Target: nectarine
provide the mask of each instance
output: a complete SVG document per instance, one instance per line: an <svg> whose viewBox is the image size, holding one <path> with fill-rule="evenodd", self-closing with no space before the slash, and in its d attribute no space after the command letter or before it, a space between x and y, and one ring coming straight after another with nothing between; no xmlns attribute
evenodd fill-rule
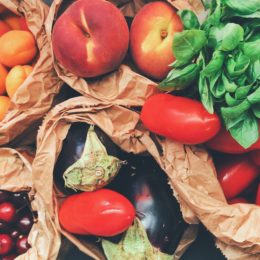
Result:
<svg viewBox="0 0 260 260"><path fill-rule="evenodd" d="M142 7L135 17L132 23L130 31L130 47L132 58L141 72L155 79L160 80L164 78L171 69L168 65L172 63L175 59L173 55L172 48L174 33L182 31L183 26L179 17L171 5L165 2L152 2Z"/></svg>
<svg viewBox="0 0 260 260"><path fill-rule="evenodd" d="M6 92L6 88L5 83L8 72L5 67L1 64L0 65L0 95L2 95Z"/></svg>
<svg viewBox="0 0 260 260"><path fill-rule="evenodd" d="M10 98L6 96L0 96L0 121L3 120L3 119L5 116L9 108L10 104Z"/></svg>
<svg viewBox="0 0 260 260"><path fill-rule="evenodd" d="M1 36L7 32L11 30L11 28L4 22L0 20L0 36Z"/></svg>
<svg viewBox="0 0 260 260"><path fill-rule="evenodd" d="M12 98L12 97L16 91L22 84L32 71L33 69L33 67L29 65L23 65L25 66L20 65L17 65L10 70L6 78L6 90L9 97Z"/></svg>
<svg viewBox="0 0 260 260"><path fill-rule="evenodd" d="M65 12L59 17L54 25L52 39L54 53L57 60L67 69L78 76L87 77L93 77L101 75L114 70L120 65L127 52L129 39L129 31L124 17L118 8L108 1L100 0L79 0L69 6Z"/></svg>
<svg viewBox="0 0 260 260"><path fill-rule="evenodd" d="M29 31L13 30L6 33L2 36L0 38L0 63L8 67L14 67L12 66L27 64L31 62L35 56L37 52L36 42L33 35Z"/></svg>

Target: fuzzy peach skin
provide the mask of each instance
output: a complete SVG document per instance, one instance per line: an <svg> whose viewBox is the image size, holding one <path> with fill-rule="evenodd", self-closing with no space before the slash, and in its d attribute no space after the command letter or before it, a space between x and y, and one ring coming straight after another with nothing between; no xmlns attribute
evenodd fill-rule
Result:
<svg viewBox="0 0 260 260"><path fill-rule="evenodd" d="M59 17L54 26L52 37L53 49L56 59L67 69L78 76L85 77L93 77L101 75L114 70L120 65L127 52L129 39L129 31L124 17L120 11L110 2L103 0L79 0L69 6L65 12Z"/></svg>
<svg viewBox="0 0 260 260"><path fill-rule="evenodd" d="M6 91L6 86L5 84L6 78L8 74L8 72L6 68L1 64L0 65L0 95L3 95Z"/></svg>
<svg viewBox="0 0 260 260"><path fill-rule="evenodd" d="M146 4L136 15L132 23L130 31L130 48L132 57L140 71L146 75L158 80L164 79L171 68L168 65L172 63L175 59L173 55L172 48L173 39L175 32L180 32L183 28L181 20L172 6L164 2L151 2L153 3Z"/></svg>
<svg viewBox="0 0 260 260"><path fill-rule="evenodd" d="M17 15L9 11L5 13L2 16L3 19L5 23L9 25L9 27L13 30L20 30L21 28L19 18L20 20L20 16Z"/></svg>
<svg viewBox="0 0 260 260"><path fill-rule="evenodd" d="M29 65L17 65L10 70L6 78L6 91L9 97L12 98L12 97L16 91L22 84L29 75L33 70L33 67Z"/></svg>
<svg viewBox="0 0 260 260"><path fill-rule="evenodd" d="M15 30L13 30L6 33L0 37L0 63L8 67L12 67L18 65L22 65L30 63L34 58L36 56L37 50L36 42L31 32L27 31Z"/></svg>

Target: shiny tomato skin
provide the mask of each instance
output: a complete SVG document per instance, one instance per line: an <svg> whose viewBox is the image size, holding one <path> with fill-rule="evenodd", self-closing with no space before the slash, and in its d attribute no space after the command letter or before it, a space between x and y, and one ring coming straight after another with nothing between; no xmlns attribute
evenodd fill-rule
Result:
<svg viewBox="0 0 260 260"><path fill-rule="evenodd" d="M232 205L230 204L244 203L248 203L250 202L246 199L242 197L238 197L228 200L228 204L229 204Z"/></svg>
<svg viewBox="0 0 260 260"><path fill-rule="evenodd" d="M141 120L146 128L155 133L185 144L199 144L207 141L217 134L220 129L221 124L217 115L208 113L201 103L198 101L183 97L174 96L169 94L158 94L149 98L144 105L141 112Z"/></svg>
<svg viewBox="0 0 260 260"><path fill-rule="evenodd" d="M255 165L260 166L260 150L255 150L250 152L250 156L254 164L257 164Z"/></svg>
<svg viewBox="0 0 260 260"><path fill-rule="evenodd" d="M65 230L75 234L103 236L113 236L121 233L128 229L128 228L133 222L135 215L135 209L128 199L127 199L122 195L114 191L107 189L101 189L93 192L82 192L82 193L70 196L64 201L59 210L59 220L61 225Z"/></svg>
<svg viewBox="0 0 260 260"><path fill-rule="evenodd" d="M222 128L218 133L218 134L211 139L206 143L206 145L209 149L225 153L236 154L242 154L253 150L260 149L260 139L259 137L258 141L248 148L246 149L236 142L228 131L224 128Z"/></svg>
<svg viewBox="0 0 260 260"><path fill-rule="evenodd" d="M238 156L232 160L224 163L217 168L218 175L218 179L223 190L225 196L227 200L234 198L247 188L259 175L259 171L257 166L252 163L250 159L246 154L242 156Z"/></svg>

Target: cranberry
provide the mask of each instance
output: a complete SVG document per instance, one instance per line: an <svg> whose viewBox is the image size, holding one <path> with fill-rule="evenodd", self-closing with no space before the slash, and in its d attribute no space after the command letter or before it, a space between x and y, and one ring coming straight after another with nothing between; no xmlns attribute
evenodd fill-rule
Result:
<svg viewBox="0 0 260 260"><path fill-rule="evenodd" d="M27 251L30 247L29 243L28 242L27 237L21 237L20 239L19 237L16 243L16 250L18 254L22 254L26 252L27 252Z"/></svg>
<svg viewBox="0 0 260 260"><path fill-rule="evenodd" d="M29 233L31 229L33 224L33 220L32 215L27 213L28 214L23 215L20 219L19 218L16 224L17 228L24 234L28 234Z"/></svg>
<svg viewBox="0 0 260 260"><path fill-rule="evenodd" d="M29 204L29 200L27 192L17 192L12 194L12 201L16 206L17 207L24 207Z"/></svg>
<svg viewBox="0 0 260 260"><path fill-rule="evenodd" d="M12 249L13 245L13 242L11 238L8 234L0 234L0 255L4 255L9 253Z"/></svg>
<svg viewBox="0 0 260 260"><path fill-rule="evenodd" d="M0 221L10 222L14 220L15 215L16 211L15 208L12 203L6 202L0 204Z"/></svg>
<svg viewBox="0 0 260 260"><path fill-rule="evenodd" d="M2 256L2 260L14 260L17 256L18 255L13 253L8 255Z"/></svg>
<svg viewBox="0 0 260 260"><path fill-rule="evenodd" d="M14 240L18 239L21 235L20 231L16 229L12 229L14 230L11 230L10 235L13 240Z"/></svg>
<svg viewBox="0 0 260 260"><path fill-rule="evenodd" d="M10 231L10 227L6 222L0 221L0 233L9 233Z"/></svg>

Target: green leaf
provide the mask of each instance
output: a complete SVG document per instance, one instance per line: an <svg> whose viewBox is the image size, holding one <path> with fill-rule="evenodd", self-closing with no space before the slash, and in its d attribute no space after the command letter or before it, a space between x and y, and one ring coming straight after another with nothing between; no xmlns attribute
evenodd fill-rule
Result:
<svg viewBox="0 0 260 260"><path fill-rule="evenodd" d="M191 64L181 69L175 69L171 70L167 76L158 86L159 89L166 91L178 90L183 89L188 86L198 77L199 71L199 66L196 64Z"/></svg>
<svg viewBox="0 0 260 260"><path fill-rule="evenodd" d="M200 25L198 19L196 15L193 11L189 10L180 10L179 12L178 10L178 15L179 15L182 21L185 30L193 29L199 29Z"/></svg>
<svg viewBox="0 0 260 260"><path fill-rule="evenodd" d="M205 9L210 9L210 11L216 10L215 9L217 5L216 0L202 0L203 6L204 4Z"/></svg>
<svg viewBox="0 0 260 260"><path fill-rule="evenodd" d="M219 71L217 73L213 75L209 78L210 86L210 90L213 96L217 98L222 98L220 97L224 96L224 95L226 91L225 87L221 78L222 73L223 72Z"/></svg>
<svg viewBox="0 0 260 260"><path fill-rule="evenodd" d="M253 112L255 116L255 117L260 118L260 104L256 104L251 107Z"/></svg>
<svg viewBox="0 0 260 260"><path fill-rule="evenodd" d="M249 42L245 42L243 46L243 50L244 54L250 58L250 59L254 61L258 59L260 59L260 39L257 39L257 40Z"/></svg>
<svg viewBox="0 0 260 260"><path fill-rule="evenodd" d="M204 75L203 76L211 77L209 76L211 76L222 70L222 68L225 58L225 54L221 51L216 50L213 54L212 58L205 68L200 72Z"/></svg>
<svg viewBox="0 0 260 260"><path fill-rule="evenodd" d="M255 12L260 9L260 7L259 0L222 0L222 2L223 2L233 10L237 12L237 13L244 14L251 14Z"/></svg>
<svg viewBox="0 0 260 260"><path fill-rule="evenodd" d="M202 29L207 32L210 28L212 26L218 26L220 24L221 16L222 16L221 5L220 0L216 0L213 8L213 4L212 7L211 13L208 17L204 22L202 25Z"/></svg>
<svg viewBox="0 0 260 260"><path fill-rule="evenodd" d="M235 57L230 57L227 59L226 66L227 71L230 77L233 78L241 75L244 74L250 63L250 59L245 55L243 53L239 52Z"/></svg>
<svg viewBox="0 0 260 260"><path fill-rule="evenodd" d="M193 30L183 30L185 31L179 33L175 33L173 43L173 47L172 45L174 55L176 59L176 61L174 64L175 67L180 67L185 65L191 62L194 57L196 56L206 43L207 39L205 35L205 32L201 30L191 29Z"/></svg>
<svg viewBox="0 0 260 260"><path fill-rule="evenodd" d="M169 255L161 252L157 249L152 246L149 241L145 230L140 221L136 219L133 226L130 227L127 232L123 239L117 244L116 244L102 238L102 246L104 250L105 255L108 260L119 260L126 259L145 260L147 259L152 260L172 260L174 259L173 255Z"/></svg>
<svg viewBox="0 0 260 260"><path fill-rule="evenodd" d="M253 84L257 81L255 80L260 80L260 60L255 60L257 61L251 62L251 63L248 70L247 69L247 74L248 82L251 84Z"/></svg>
<svg viewBox="0 0 260 260"><path fill-rule="evenodd" d="M257 88L254 92L247 96L247 100L249 101L251 105L258 104L260 103L260 88Z"/></svg>
<svg viewBox="0 0 260 260"><path fill-rule="evenodd" d="M246 98L251 89L251 86L244 86L242 87L238 87L235 92L235 97L238 101L239 100Z"/></svg>
<svg viewBox="0 0 260 260"><path fill-rule="evenodd" d="M214 106L213 97L209 89L209 84L208 86L207 80L204 76L200 75L199 80L199 88L200 98L202 103L207 111L212 114L214 113Z"/></svg>
<svg viewBox="0 0 260 260"><path fill-rule="evenodd" d="M244 114L239 122L229 129L230 133L235 140L242 146L245 148L248 148L258 140L259 136L258 122L256 117L251 113L250 114L249 112Z"/></svg>
<svg viewBox="0 0 260 260"><path fill-rule="evenodd" d="M222 79L224 86L226 90L227 91L231 93L235 92L237 88L237 86L234 82L229 80L229 78L224 74L226 73L222 73Z"/></svg>
<svg viewBox="0 0 260 260"><path fill-rule="evenodd" d="M236 98L232 97L230 93L228 91L225 95L225 100L226 104L230 107L239 105L241 102L241 100L237 100Z"/></svg>

